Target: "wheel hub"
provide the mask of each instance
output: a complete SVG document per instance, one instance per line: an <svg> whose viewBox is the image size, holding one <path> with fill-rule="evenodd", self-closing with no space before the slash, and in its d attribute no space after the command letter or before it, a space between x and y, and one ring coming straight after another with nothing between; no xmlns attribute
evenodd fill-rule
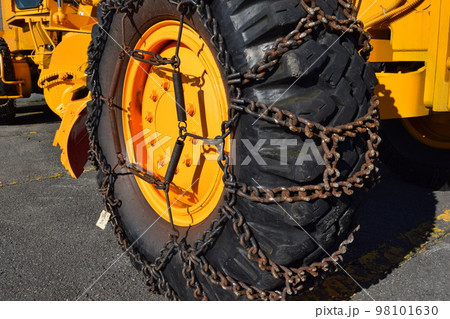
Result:
<svg viewBox="0 0 450 319"><path fill-rule="evenodd" d="M127 151L130 161L139 165L145 170L162 179L166 172L176 139L179 135L172 74L171 66L154 66L131 59L124 80L123 104L124 110L122 119ZM179 55L181 62L180 70L183 75L182 80L186 106L188 131L194 134L210 138L221 134L221 123L227 119L227 96L222 77L214 56L204 41L195 30L185 25ZM188 137L173 182L170 186L170 199L174 223L179 226L195 225L207 218L220 201L223 189L222 172L217 162L218 151L215 146L205 145L199 140ZM164 21L154 25L146 31L134 49L157 53L166 58L174 57L179 25L179 21ZM169 220L164 192L136 177L139 188L149 204L163 219Z"/></svg>

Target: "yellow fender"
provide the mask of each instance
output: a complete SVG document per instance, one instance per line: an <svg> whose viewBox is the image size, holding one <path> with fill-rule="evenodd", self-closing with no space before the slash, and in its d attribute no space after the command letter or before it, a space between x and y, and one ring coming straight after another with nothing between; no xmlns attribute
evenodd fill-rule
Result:
<svg viewBox="0 0 450 319"><path fill-rule="evenodd" d="M68 103L60 126L56 133L53 144L55 146L59 145L62 151L61 156L61 161L64 166L72 177L77 178L82 174L88 158L89 144L88 133L86 128L87 110L86 111L87 102L91 99L90 94L85 98ZM84 89L81 85L79 88L73 88L74 93L75 91Z"/></svg>
<svg viewBox="0 0 450 319"><path fill-rule="evenodd" d="M71 101L64 101L66 95L71 98L70 92L81 85L85 85L86 81L86 75L84 71L87 65L87 51L91 38L90 34L76 33L68 33L53 51L49 67L41 72L38 84L43 90L46 101L50 109L62 118L63 118L66 111L66 103Z"/></svg>
<svg viewBox="0 0 450 319"><path fill-rule="evenodd" d="M64 37L62 41L55 49L52 55L49 67L43 70L38 81L38 85L43 88L46 101L48 105L55 113L61 117L62 121L60 126L56 133L53 144L55 146L59 145L62 151L61 156L61 161L72 177L77 178L83 173L85 165L87 161L89 146L88 135L85 124L87 117L86 106L91 97L86 85L86 75L84 71L87 64L87 49L90 42L90 35L81 33L69 33Z"/></svg>

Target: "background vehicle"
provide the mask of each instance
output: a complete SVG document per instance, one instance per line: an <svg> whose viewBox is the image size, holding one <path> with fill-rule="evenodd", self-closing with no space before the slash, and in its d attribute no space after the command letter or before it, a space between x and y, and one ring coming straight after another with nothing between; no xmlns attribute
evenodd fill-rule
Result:
<svg viewBox="0 0 450 319"><path fill-rule="evenodd" d="M235 298L278 299L300 292L330 270L352 240L357 207L376 178L378 110L372 92L377 82L372 67L377 70L383 140L381 158L405 177L435 188L445 186L449 178L449 29L450 5L441 0L357 1L353 3L371 36L374 49L366 63L370 48L361 24L353 22L355 12L345 0L211 1L87 1L17 0L2 4L1 76L0 91L2 120L12 120L14 111L13 100L43 90L48 106L63 119L54 141L62 148L62 162L74 178L81 174L90 148L90 159L99 169L98 179L112 223L123 247L129 252L136 267L144 273L152 290L172 299L231 299ZM252 153L240 144L232 148L230 137L257 145L259 140L290 139L297 143L287 147L286 166L273 159L282 147L277 144L261 147L261 155L267 165L242 165ZM308 163L297 165L292 150L303 147L311 139L325 160L325 166ZM215 155L220 165L204 158ZM195 154L196 144L200 146L198 162Z"/></svg>
<svg viewBox="0 0 450 319"><path fill-rule="evenodd" d="M364 18L366 30L374 37L371 43L374 47L370 60L377 71L377 75L379 82L376 91L380 99L380 111L383 122L381 134L383 141L380 155L383 162L406 179L431 188L442 188L448 186L450 175L450 112L449 78L450 62L449 36L450 24L449 18L450 10L448 3L444 1L400 1L378 1L367 13ZM362 14L371 5L370 1L359 1Z"/></svg>
<svg viewBox="0 0 450 319"><path fill-rule="evenodd" d="M0 122L7 122L13 120L15 114L14 99L25 97L29 97L31 93L43 93L50 109L62 118L61 126L56 134L54 144L59 144L62 149L61 161L73 177L80 176L86 161L86 154L89 147L85 128L86 114L85 108L90 96L86 86L86 75L84 71L87 65L87 50L91 37L90 33L93 25L97 23L95 6L99 1L93 0L73 1L33 0L19 0L15 1L1 1L1 14L2 22L0 30L0 45L2 64L0 86ZM83 154L80 159L76 154Z"/></svg>

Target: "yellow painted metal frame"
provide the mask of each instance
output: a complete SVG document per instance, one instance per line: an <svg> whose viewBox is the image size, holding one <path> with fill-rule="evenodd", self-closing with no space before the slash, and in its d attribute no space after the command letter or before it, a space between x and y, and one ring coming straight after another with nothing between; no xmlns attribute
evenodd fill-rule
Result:
<svg viewBox="0 0 450 319"><path fill-rule="evenodd" d="M431 47L430 54L433 58L429 59L429 70L434 72L434 79L430 76L425 88L425 105L433 105L433 111L440 112L450 111L450 86L449 82L450 78L450 1L446 0L441 0L440 3L436 1L436 6L440 4L440 8L436 8L436 21L434 27L437 31L433 38L435 45Z"/></svg>
<svg viewBox="0 0 450 319"><path fill-rule="evenodd" d="M0 80L4 83L8 85L17 85L18 89L18 95L6 96L0 96L0 99L11 99L20 98L24 97L23 92L23 88L24 82L23 80L19 80L9 81L5 79L4 71L3 56L0 52Z"/></svg>
<svg viewBox="0 0 450 319"><path fill-rule="evenodd" d="M90 41L91 28L97 23L96 14L96 7L101 0L78 0L78 6L62 2L62 7L58 7L57 2L52 0L43 0L42 5L37 8L21 10L15 7L14 0L2 0L0 4L2 8L2 21L3 29L0 34L6 41L11 52L15 73L15 81L5 81L3 67L0 71L1 79L5 83L18 85L18 94L2 98L20 98L29 96L32 86L31 71L25 59L30 57L40 70L40 76L37 84L43 89L47 104L57 114L63 119L55 136L54 145L58 145L62 148L61 160L63 164L73 177L77 177L82 173L84 164L87 159L88 140L85 126L86 108L90 95L84 96L86 88L86 75L84 71L87 65L87 48ZM78 98L78 93L82 94L83 98Z"/></svg>
<svg viewBox="0 0 450 319"><path fill-rule="evenodd" d="M69 146L78 141L73 141L72 135L74 130L85 130L85 120L82 116L85 111L87 104L91 99L90 93L88 96L83 99L75 101L71 101L66 104L66 109L65 114L62 118L61 124L54 137L53 146L60 146L61 150L61 162L73 178L77 178L82 174L84 165L77 165L73 162L81 162L78 160L84 156L87 157L87 150L83 150L86 154L79 154L83 152L76 148L72 148ZM78 88L74 88L75 91ZM78 133L77 136L81 136ZM75 158L78 161L74 161Z"/></svg>
<svg viewBox="0 0 450 319"><path fill-rule="evenodd" d="M429 114L429 109L425 108L423 103L424 97L424 87L426 75L425 67L424 67L417 71L406 73L396 73L392 74L386 73L378 73L377 75L379 83L375 90L378 95L380 102L380 113L382 119L387 119L422 116L425 116Z"/></svg>
<svg viewBox="0 0 450 319"><path fill-rule="evenodd" d="M15 57L12 61L14 70L15 80L18 81L23 81L22 92L24 98L30 97L30 96L32 92L32 79L31 70L29 65L27 61L21 57Z"/></svg>
<svg viewBox="0 0 450 319"><path fill-rule="evenodd" d="M45 98L48 105L52 111L62 118L64 115L67 105L65 95L71 97L73 89L79 86L86 84L86 74L83 72L87 65L87 50L91 39L89 34L71 32L64 36L58 46L53 50L50 63L48 68L42 70L38 81L38 85L43 88ZM56 77L55 81L50 81L52 78Z"/></svg>
<svg viewBox="0 0 450 319"><path fill-rule="evenodd" d="M449 85L450 69L450 44L449 40L450 28L450 0L406 0L402 1L380 0L375 4L368 0L363 0L356 4L361 6L359 18L365 22L369 32L375 35L372 44L374 48L370 60L372 62L424 62L424 67L413 71L393 73L377 73L379 84L376 90L381 100L380 109L382 119L426 116L432 112L450 112L450 89ZM383 29L385 34L389 34L389 38L377 37Z"/></svg>

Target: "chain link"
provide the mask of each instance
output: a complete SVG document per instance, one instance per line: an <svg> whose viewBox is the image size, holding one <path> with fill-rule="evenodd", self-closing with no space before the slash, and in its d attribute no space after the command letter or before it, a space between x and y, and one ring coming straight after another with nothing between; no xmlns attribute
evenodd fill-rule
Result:
<svg viewBox="0 0 450 319"><path fill-rule="evenodd" d="M124 13L131 19L144 0L104 0L99 6L101 10L99 34L92 41L89 48L89 84L92 94L89 117L87 123L91 150L89 157L94 166L105 176L100 191L104 194L106 208L112 214L111 222L120 244L145 275L150 290L163 295L170 300L178 300L177 295L166 279L163 271L174 255L179 253L183 263L182 274L196 299L209 300L199 279L198 273L210 282L232 292L237 296L245 296L250 299L283 300L288 296L314 286L324 273L338 270L337 263L345 252L347 245L353 241L353 232L358 231L358 226L333 254L311 265L298 268L286 267L270 260L260 248L243 214L234 206L238 196L259 203L310 201L320 198L339 197L343 194L352 195L355 189L371 187L378 178L378 170L373 163L378 155L377 149L380 139L377 133L378 125L378 99L373 95L367 115L350 123L334 127L325 127L277 107L270 107L257 101L243 98L241 87L255 81L263 81L279 63L283 54L302 45L316 28L321 26L329 32L358 34L358 51L366 61L372 49L369 43L370 37L363 29L362 23L356 19L357 10L349 0L338 0L346 19L339 19L335 16L326 15L314 0L299 0L307 14L287 36L277 39L270 48L266 50L261 61L244 73L237 72L231 65L231 56L226 48L216 20L207 2L203 0L167 0L178 7L181 17L197 13L210 36L210 42L217 52L217 61L223 68L227 77L231 102L228 112L229 120L222 123L221 135L209 140L180 129L180 136L190 136L218 146L220 153L218 163L224 172L223 179L225 186L225 203L220 209L218 215L197 241L189 246L183 238L178 244L173 238L166 243L153 263L149 262L134 247L123 228L118 210L121 201L114 196L114 184L117 178L113 168L108 164L99 144L97 131L104 101L113 101L103 97L99 83L98 67L113 14ZM250 186L242 182L238 182L233 174L229 157L224 150L225 139L232 133L243 113L247 114L290 130L306 137L320 139L324 154L325 169L322 183L315 185L269 188ZM261 270L269 272L274 278L284 280L285 285L281 290L271 291L263 290L230 277L215 269L205 256L207 251L212 248L227 222L231 222L240 244L247 252L247 257L258 265ZM340 157L338 150L339 144L347 138L366 137L365 162L360 169L345 180L339 180L340 173L337 167ZM123 43L122 50L133 58L148 64L174 64L174 58L168 59L151 52L129 50ZM160 188L167 187L166 183L131 163L119 163L135 175Z"/></svg>

